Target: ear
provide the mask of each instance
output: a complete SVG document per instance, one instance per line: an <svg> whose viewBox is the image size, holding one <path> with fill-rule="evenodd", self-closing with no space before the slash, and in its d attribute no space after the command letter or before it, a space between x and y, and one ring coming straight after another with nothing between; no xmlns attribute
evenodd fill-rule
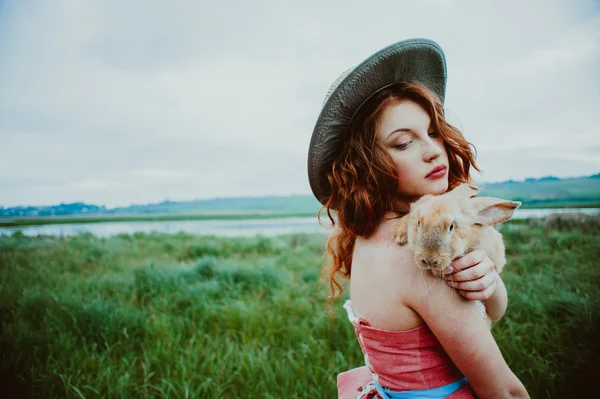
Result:
<svg viewBox="0 0 600 399"><path fill-rule="evenodd" d="M475 186L471 184L467 183L462 183L459 185L451 191L448 193L453 196L467 198L473 198L479 193L479 189Z"/></svg>
<svg viewBox="0 0 600 399"><path fill-rule="evenodd" d="M479 188L471 184L465 184L468 186L469 192L468 194L469 198L473 198L477 196L479 192Z"/></svg>
<svg viewBox="0 0 600 399"><path fill-rule="evenodd" d="M399 219L399 220L394 226L392 232L392 237L398 244L403 245L407 244L408 238L408 215L406 215Z"/></svg>
<svg viewBox="0 0 600 399"><path fill-rule="evenodd" d="M467 211L473 218L473 224L493 226L508 220L512 217L514 212L521 204L521 202L515 201L510 201L497 198L486 197L472 198L465 206Z"/></svg>

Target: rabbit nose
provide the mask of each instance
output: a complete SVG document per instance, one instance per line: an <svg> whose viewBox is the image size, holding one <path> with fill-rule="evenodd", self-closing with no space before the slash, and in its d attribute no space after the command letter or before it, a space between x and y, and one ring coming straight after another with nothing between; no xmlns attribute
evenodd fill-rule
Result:
<svg viewBox="0 0 600 399"><path fill-rule="evenodd" d="M428 268L434 268L438 266L438 261L436 260L428 261L430 260L422 259L421 261L424 266Z"/></svg>

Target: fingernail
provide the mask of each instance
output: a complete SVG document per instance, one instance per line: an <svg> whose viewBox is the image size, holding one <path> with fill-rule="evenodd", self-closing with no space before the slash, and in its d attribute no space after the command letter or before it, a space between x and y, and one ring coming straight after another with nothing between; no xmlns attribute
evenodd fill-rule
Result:
<svg viewBox="0 0 600 399"><path fill-rule="evenodd" d="M448 274L453 272L454 268L453 270L452 266L450 266L444 270L444 274Z"/></svg>

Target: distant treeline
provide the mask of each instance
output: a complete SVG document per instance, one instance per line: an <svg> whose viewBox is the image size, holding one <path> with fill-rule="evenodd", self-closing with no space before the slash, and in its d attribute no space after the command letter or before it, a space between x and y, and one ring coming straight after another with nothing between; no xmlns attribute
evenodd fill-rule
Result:
<svg viewBox="0 0 600 399"><path fill-rule="evenodd" d="M78 202L47 206L38 206L0 207L0 217L35 217L80 215L101 216L130 215L157 215L230 214L281 214L316 213L321 206L312 195L292 195L283 196L220 198L177 202L168 200L153 204L138 204L125 207L109 208L103 205L95 205ZM585 177L563 179L552 176L537 178L528 178L523 181L510 180L498 183L482 183L480 195L497 197L521 201L524 207L600 207L600 173Z"/></svg>

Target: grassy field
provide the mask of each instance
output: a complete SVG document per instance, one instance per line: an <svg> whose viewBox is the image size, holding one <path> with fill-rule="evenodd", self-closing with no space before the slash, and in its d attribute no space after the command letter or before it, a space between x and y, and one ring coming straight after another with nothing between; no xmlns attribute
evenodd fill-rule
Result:
<svg viewBox="0 0 600 399"><path fill-rule="evenodd" d="M132 234L104 239L85 234L70 238L27 237L19 233L0 238L0 390L10 398L184 398L217 397L233 398L336 397L335 374L363 363L353 330L344 316L340 298L333 306L333 316L328 314L326 286L320 284L318 271L323 259L323 235L299 235L230 239L179 234ZM509 308L506 316L492 330L510 366L525 384L533 398L570 398L598 386L600 335L600 224L549 228L538 222L501 225L507 247L508 262L503 276L509 291Z"/></svg>

